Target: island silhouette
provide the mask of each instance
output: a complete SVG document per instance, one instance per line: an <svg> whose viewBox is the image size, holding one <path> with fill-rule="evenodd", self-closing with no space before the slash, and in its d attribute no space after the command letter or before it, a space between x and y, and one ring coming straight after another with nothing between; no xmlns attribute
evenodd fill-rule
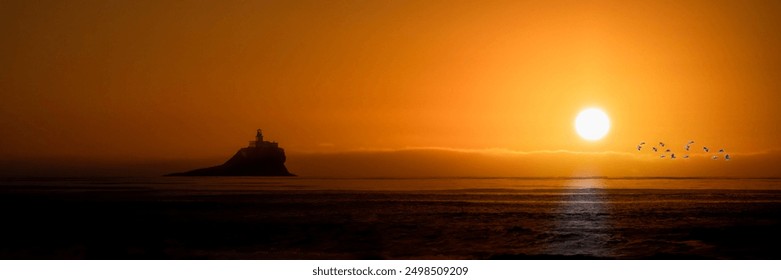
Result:
<svg viewBox="0 0 781 280"><path fill-rule="evenodd" d="M277 142L269 141L264 141L261 129L257 129L256 137L256 141L250 141L249 146L242 148L232 157L222 165L192 170L185 172L168 174L165 176L296 176L288 171L284 164L286 160L284 149L280 148Z"/></svg>

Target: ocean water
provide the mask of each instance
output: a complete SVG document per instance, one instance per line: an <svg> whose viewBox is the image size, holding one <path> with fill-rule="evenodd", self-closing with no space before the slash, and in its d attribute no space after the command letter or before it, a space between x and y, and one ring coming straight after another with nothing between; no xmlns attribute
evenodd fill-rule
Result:
<svg viewBox="0 0 781 280"><path fill-rule="evenodd" d="M563 178L432 178L410 179L243 178L148 177L142 178L0 178L0 217L4 225L0 242L0 258L13 259L392 259L781 259L781 179Z"/></svg>

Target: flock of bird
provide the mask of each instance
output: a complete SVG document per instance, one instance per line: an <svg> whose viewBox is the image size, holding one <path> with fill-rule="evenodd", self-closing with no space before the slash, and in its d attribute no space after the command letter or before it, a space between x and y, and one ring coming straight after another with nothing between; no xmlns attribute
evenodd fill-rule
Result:
<svg viewBox="0 0 781 280"><path fill-rule="evenodd" d="M653 152L657 152L662 151L663 154L660 155L660 158L665 158L669 155L669 159L677 159L676 154L669 148L665 148L665 142L659 142L659 148L652 146L651 148ZM713 160L719 160L719 155L723 154L724 159L728 161L731 159L730 155L726 153L724 149L719 149L716 155L712 155L711 158ZM687 154L685 154L681 157L684 159L690 158L688 152L691 150L692 146L695 142L694 140L687 142L684 148ZM646 143L647 142L642 142L637 145L637 150L641 152ZM705 153L709 153L710 149L706 146L701 147Z"/></svg>

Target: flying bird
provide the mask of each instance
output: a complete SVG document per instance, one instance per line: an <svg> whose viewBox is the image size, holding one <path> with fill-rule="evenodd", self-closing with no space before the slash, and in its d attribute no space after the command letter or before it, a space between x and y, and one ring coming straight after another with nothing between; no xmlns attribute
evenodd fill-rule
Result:
<svg viewBox="0 0 781 280"><path fill-rule="evenodd" d="M665 152L669 152L668 153L672 151L670 149L666 149Z"/></svg>
<svg viewBox="0 0 781 280"><path fill-rule="evenodd" d="M712 156L713 161L714 160L717 160L718 158L718 156Z"/></svg>
<svg viewBox="0 0 781 280"><path fill-rule="evenodd" d="M644 145L647 143L644 141L639 144L640 145Z"/></svg>
<svg viewBox="0 0 781 280"><path fill-rule="evenodd" d="M724 152L724 149L721 149L717 152L722 153Z"/></svg>
<svg viewBox="0 0 781 280"><path fill-rule="evenodd" d="M676 158L674 153L672 154L671 155L671 159L675 159Z"/></svg>
<svg viewBox="0 0 781 280"><path fill-rule="evenodd" d="M685 146L685 150L688 151L690 150L690 146L695 142L692 140L690 140Z"/></svg>
<svg viewBox="0 0 781 280"><path fill-rule="evenodd" d="M725 160L729 161L731 159L729 154L726 154L725 156Z"/></svg>
<svg viewBox="0 0 781 280"><path fill-rule="evenodd" d="M656 152L658 151L656 147L652 147L653 151Z"/></svg>
<svg viewBox="0 0 781 280"><path fill-rule="evenodd" d="M665 155L660 155L660 158L665 158Z"/></svg>
<svg viewBox="0 0 781 280"><path fill-rule="evenodd" d="M707 147L703 146L703 150L706 152L709 152L709 149Z"/></svg>
<svg viewBox="0 0 781 280"><path fill-rule="evenodd" d="M642 147L641 145L638 145L637 148L638 151L640 151Z"/></svg>
<svg viewBox="0 0 781 280"><path fill-rule="evenodd" d="M689 155L684 155L683 157L684 159L688 159L689 157Z"/></svg>
<svg viewBox="0 0 781 280"><path fill-rule="evenodd" d="M660 146L663 147L666 145L662 142L659 142Z"/></svg>

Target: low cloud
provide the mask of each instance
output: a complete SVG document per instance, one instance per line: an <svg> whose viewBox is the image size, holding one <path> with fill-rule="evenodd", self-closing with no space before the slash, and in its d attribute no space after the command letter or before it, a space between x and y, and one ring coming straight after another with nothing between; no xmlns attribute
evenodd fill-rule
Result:
<svg viewBox="0 0 781 280"><path fill-rule="evenodd" d="M592 176L627 177L781 177L781 150L750 153L731 153L732 160L726 161L721 157L717 160L711 160L708 155L694 153L690 159L661 159L653 152L586 152L563 150L517 151L502 149L458 149L435 147L411 147L402 149L367 149L339 152L302 152L288 151L286 165L291 172L303 177L338 177L361 178L394 177L581 177ZM92 176L155 176L221 164L229 158L184 159L120 159L52 158L0 160L0 177L35 177L46 176L69 177Z"/></svg>
<svg viewBox="0 0 781 280"><path fill-rule="evenodd" d="M657 177L779 177L781 173L776 167L781 163L781 152L775 151L731 154L732 160L725 161L722 154L718 160L711 160L708 154L694 154L688 159L679 158L675 159L659 158L659 154L651 153L635 153L608 151L604 152L586 152L563 150L519 151L500 149L484 149L478 150L431 147L414 147L394 150L359 150L344 152L316 153L289 153L288 168L293 172L304 176L323 177L560 177L583 176L634 177L652 176Z"/></svg>

